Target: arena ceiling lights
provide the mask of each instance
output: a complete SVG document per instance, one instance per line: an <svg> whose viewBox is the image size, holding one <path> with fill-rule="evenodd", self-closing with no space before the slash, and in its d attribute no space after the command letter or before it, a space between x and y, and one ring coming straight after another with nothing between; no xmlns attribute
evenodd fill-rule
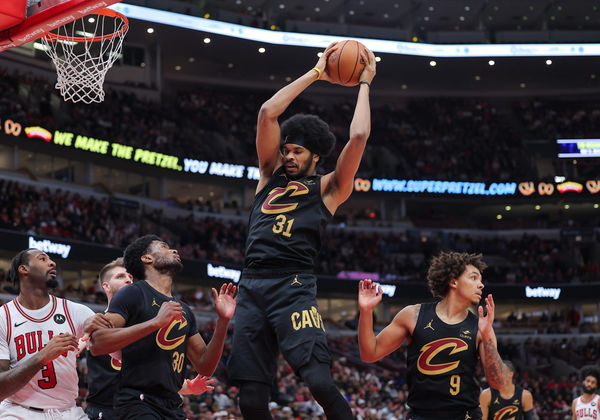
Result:
<svg viewBox="0 0 600 420"><path fill-rule="evenodd" d="M600 56L600 43L556 44L447 44L443 45L362 38L355 38L375 52L403 55L452 58L498 57ZM123 3L118 3L110 7L129 18L142 20L174 26L182 28L254 41L280 45L325 48L332 42L347 39L347 37L275 31L262 29L229 23Z"/></svg>

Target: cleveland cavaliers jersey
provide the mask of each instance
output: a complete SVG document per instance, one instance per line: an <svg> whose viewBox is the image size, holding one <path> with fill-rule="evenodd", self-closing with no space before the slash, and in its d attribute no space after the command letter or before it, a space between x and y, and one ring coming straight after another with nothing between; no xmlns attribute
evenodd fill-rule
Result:
<svg viewBox="0 0 600 420"><path fill-rule="evenodd" d="M315 258L320 250L322 233L332 216L323 202L321 195L321 175L308 176L295 180L290 180L282 167L276 170L265 187L256 195L249 221L246 248L245 267L253 269L274 268L284 267L290 271L297 269L313 269Z"/></svg>
<svg viewBox="0 0 600 420"><path fill-rule="evenodd" d="M417 321L407 352L407 381L409 388L408 405L415 413L426 417L447 419L463 415L468 410L479 406L479 395L480 389L474 377L478 357L477 348L478 318L470 311L465 320L457 324L449 325L442 321L435 312L437 302L421 304Z"/></svg>
<svg viewBox="0 0 600 420"><path fill-rule="evenodd" d="M183 383L185 374L187 345L189 337L198 333L195 317L189 306L175 298L164 295L142 280L121 289L116 293L110 303L108 312L120 314L126 321L126 327L148 321L156 316L163 302L172 301L180 303L183 309L182 317L174 319L167 325L122 349L122 363L119 390L127 388L164 398L180 400L178 393Z"/></svg>
<svg viewBox="0 0 600 420"><path fill-rule="evenodd" d="M577 420L596 420L600 419L600 411L598 407L600 401L600 397L598 395L594 395L593 399L587 403L582 401L582 396L576 398L575 407L575 415Z"/></svg>
<svg viewBox="0 0 600 420"><path fill-rule="evenodd" d="M34 310L24 308L16 298L2 306L0 310L0 359L9 360L10 369L16 368L38 352L56 335L67 333L82 337L84 321L95 313L86 306L50 295L49 303L42 308ZM76 351L70 351L45 364L23 388L6 399L10 402L21 405L48 409L52 408L61 409L73 406L79 390L76 366Z"/></svg>
<svg viewBox="0 0 600 420"><path fill-rule="evenodd" d="M108 355L103 355L93 356L88 350L87 355L87 364L88 372L87 376L88 392L86 399L87 403L102 408L112 408L114 405L114 396L117 391L119 380L119 375L121 368L121 361Z"/></svg>
<svg viewBox="0 0 600 420"><path fill-rule="evenodd" d="M523 413L523 404L522 400L523 388L515 385L515 391L512 397L506 399L502 398L499 391L493 388L490 388L491 394L491 399L488 411L488 420L521 420L524 418Z"/></svg>

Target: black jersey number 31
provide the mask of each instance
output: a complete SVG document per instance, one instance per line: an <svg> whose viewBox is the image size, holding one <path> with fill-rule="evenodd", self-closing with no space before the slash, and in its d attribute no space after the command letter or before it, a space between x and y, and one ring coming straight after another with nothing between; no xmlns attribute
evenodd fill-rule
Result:
<svg viewBox="0 0 600 420"><path fill-rule="evenodd" d="M291 229L295 219L287 219L285 215L279 214L275 219L276 221L272 229L273 233L277 234L281 234L286 237L289 238L292 236Z"/></svg>

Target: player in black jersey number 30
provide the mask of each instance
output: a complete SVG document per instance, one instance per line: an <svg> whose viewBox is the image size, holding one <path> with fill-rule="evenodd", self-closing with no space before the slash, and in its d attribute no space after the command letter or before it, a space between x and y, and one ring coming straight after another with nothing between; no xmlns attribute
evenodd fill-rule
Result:
<svg viewBox="0 0 600 420"><path fill-rule="evenodd" d="M355 175L370 133L370 115L369 94L370 84L375 75L375 57L371 51L361 51L361 58L367 64L361 74L357 101L350 129L350 139L340 154L334 171L322 176L316 175L316 166L333 148L335 139L326 123L314 115L295 115L279 126L278 118L298 95L318 79L331 81L325 69L329 56L338 52L339 45L334 43L325 50L314 68L280 90L261 107L258 117L256 142L259 161L260 177L250 218L243 275L240 281L232 350L228 368L231 379L240 384L240 408L245 419L258 420L271 418L268 407L270 389L276 370L276 361L280 350L291 366L303 379L329 419L352 419L351 409L336 387L330 375L330 358L325 337L325 328L316 303L316 278L312 273L325 226L337 209L352 193Z"/></svg>
<svg viewBox="0 0 600 420"><path fill-rule="evenodd" d="M373 362L382 358L399 348L405 340L409 340L407 358L409 395L408 399L409 413L406 420L444 419L449 420L481 420L482 414L479 405L479 387L474 377L478 354L490 386L501 390L508 381L508 369L498 354L495 334L492 327L494 318L494 303L491 294L485 298L486 316L481 306L477 316L467 309L472 305L478 304L482 296L483 283L481 273L486 267L479 254L443 252L432 259L427 276L430 291L440 302L410 305L402 309L386 327L375 337L373 330L373 310L382 297L382 288L370 280L359 282L359 347L363 361Z"/></svg>
<svg viewBox="0 0 600 420"><path fill-rule="evenodd" d="M194 313L186 304L173 297L171 291L174 276L183 266L176 250L170 249L168 244L155 235L149 235L137 239L126 248L124 255L125 269L139 281L119 290L112 299L106 315L114 327L96 330L91 336L90 349L94 355L111 353L122 350L122 365L118 391L115 397L115 407L118 418L122 420L155 419L173 419L182 420L187 417L181 407L181 399L178 393L184 382L186 358L200 375L211 376L220 360L229 322L235 310L235 286L223 284L219 294L214 288L215 310L218 316L212 339L207 345L199 334Z"/></svg>

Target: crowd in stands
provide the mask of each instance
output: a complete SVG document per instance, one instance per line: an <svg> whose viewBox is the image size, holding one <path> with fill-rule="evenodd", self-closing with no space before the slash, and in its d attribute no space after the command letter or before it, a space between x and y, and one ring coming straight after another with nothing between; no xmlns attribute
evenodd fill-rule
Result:
<svg viewBox="0 0 600 420"><path fill-rule="evenodd" d="M466 99L420 99L398 104L380 104L374 97L372 109L372 132L358 176L421 179L487 181L537 179L536 163L530 153L524 153L524 139L542 137L552 147L557 136L598 137L598 112L594 103L580 105L571 102L519 103L513 107L497 106L484 100ZM167 95L159 102L138 98L135 94L105 87L106 95L104 102L83 107L60 101L51 81L43 77L0 68L0 116L25 123L123 143L177 156L242 164L256 164L255 140L256 118L260 105L274 92L268 91L228 91L209 89L193 92L178 92ZM335 157L346 142L355 99L322 100L304 95L293 103L283 118L297 112L315 113L329 123L338 140ZM330 170L335 160L329 157L322 170ZM590 165L581 162L583 172L591 171Z"/></svg>
<svg viewBox="0 0 600 420"><path fill-rule="evenodd" d="M482 253L501 258L486 271L486 280L495 283L524 284L553 283L586 283L600 280L597 262L586 252L586 244L564 239L546 240L527 235L509 240L498 237L473 238L467 235L429 232L425 236L416 230L383 233L375 231L358 231L341 228L331 228L325 235L322 248L317 261L316 270L319 274L336 275L343 271L379 273L389 281L423 281L430 256L442 250L451 250ZM132 239L147 233L156 233L175 246L184 259L198 259L243 265L246 223L210 217L200 218L191 215L184 219L168 219L159 209L141 208L136 211L121 207L105 196L93 196L85 197L67 190L50 193L49 189L30 186L0 179L0 228L41 235L86 241L112 247L124 248Z"/></svg>

